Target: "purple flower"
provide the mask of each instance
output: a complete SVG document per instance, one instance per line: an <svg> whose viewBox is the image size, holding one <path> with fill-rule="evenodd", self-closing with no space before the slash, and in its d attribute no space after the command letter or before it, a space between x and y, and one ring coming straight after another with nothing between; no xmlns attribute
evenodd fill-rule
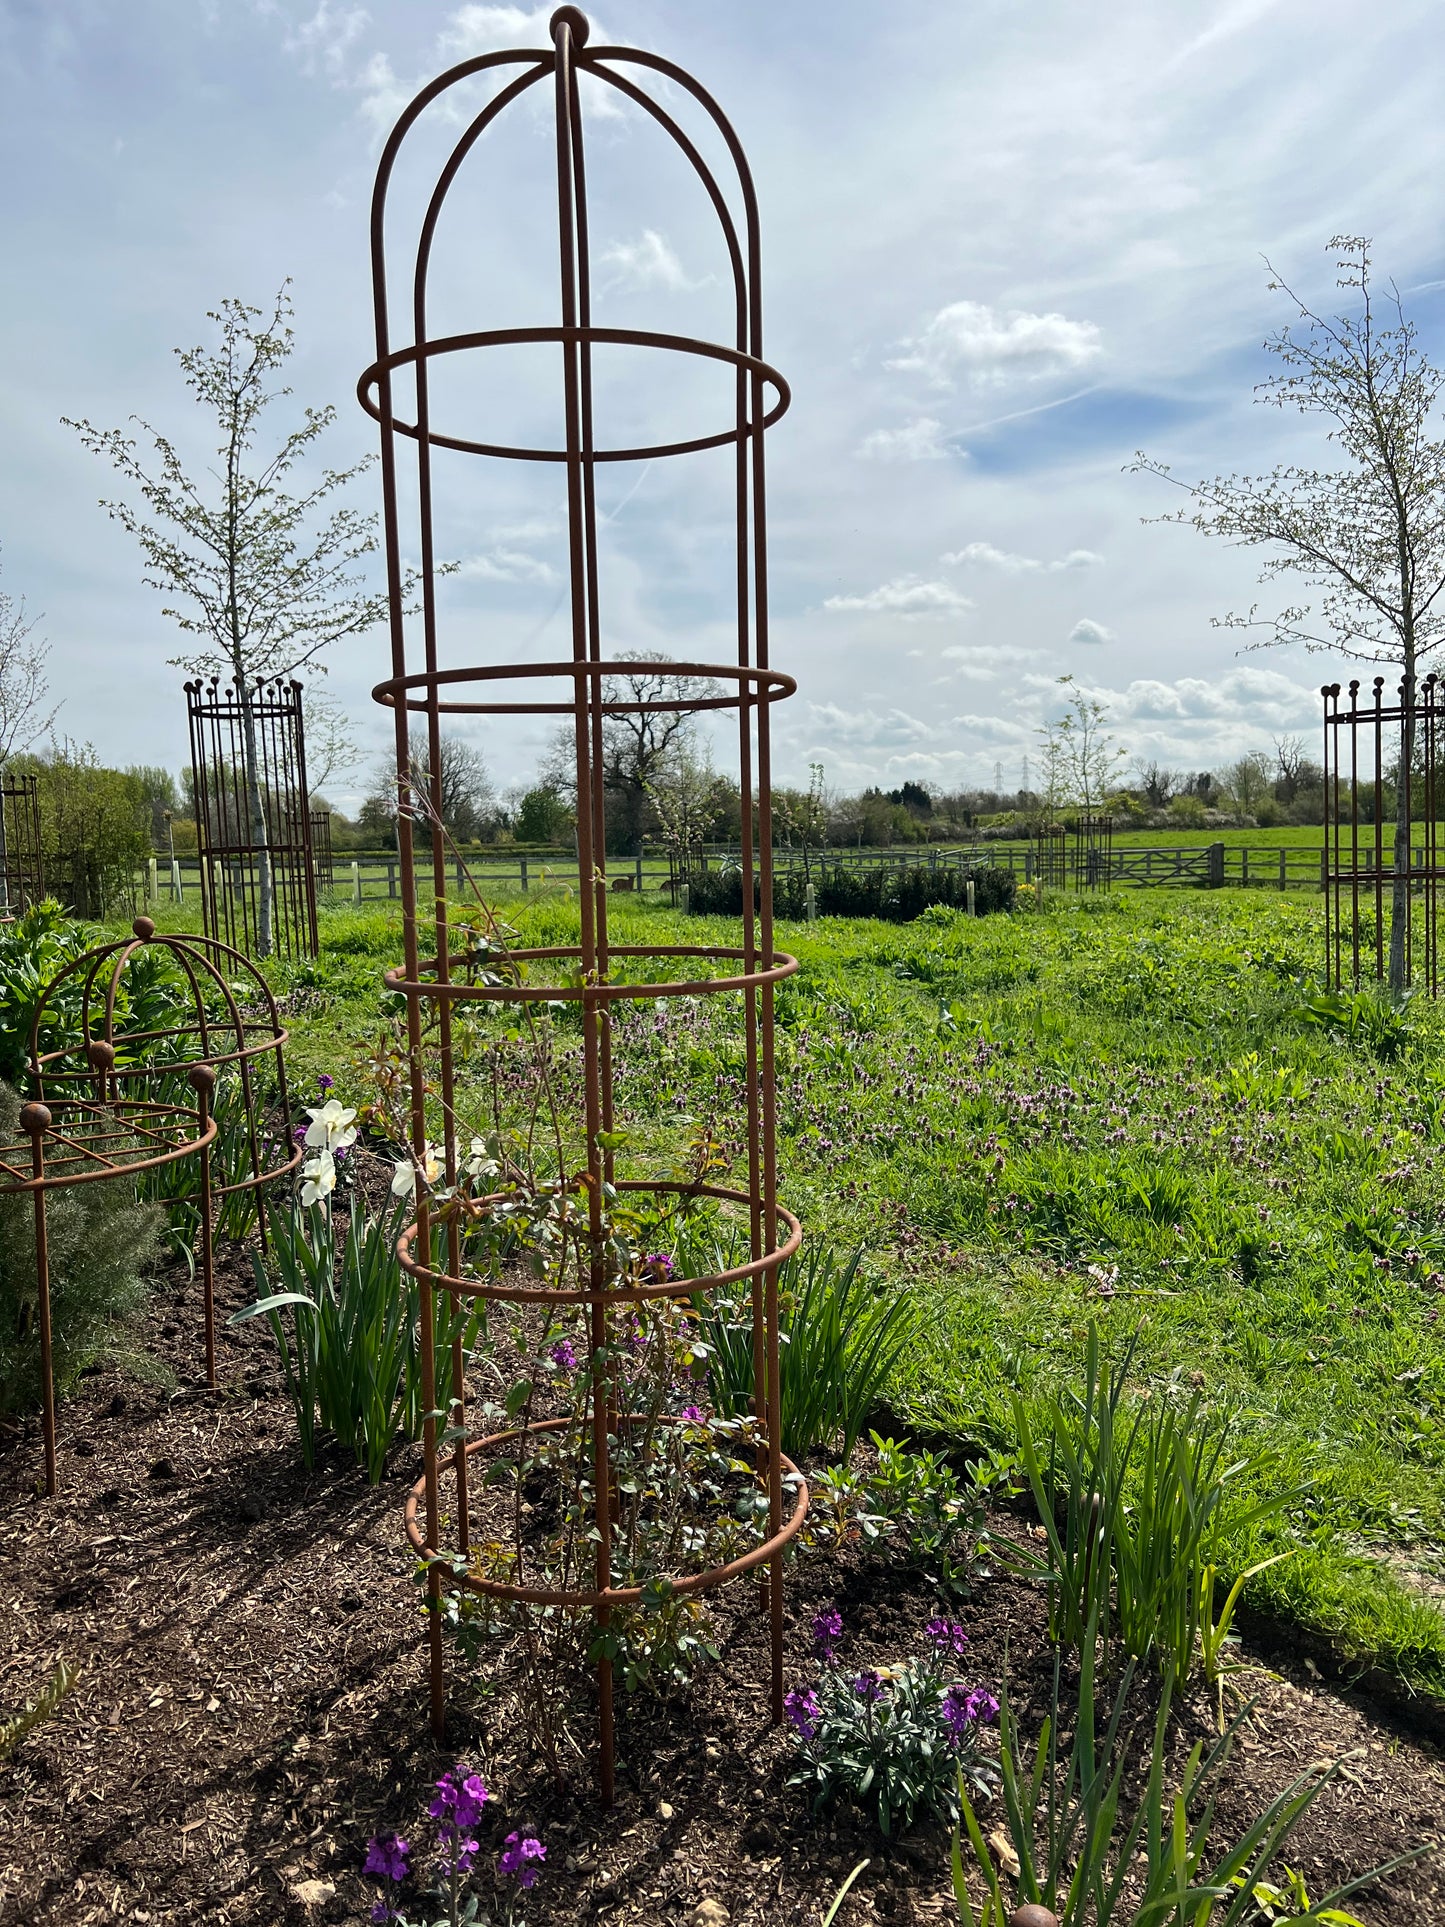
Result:
<svg viewBox="0 0 1445 1927"><path fill-rule="evenodd" d="M674 1258L669 1253L655 1253L647 1255L644 1261L645 1267L656 1275L657 1282L666 1282L674 1276L676 1268Z"/></svg>
<svg viewBox="0 0 1445 1927"><path fill-rule="evenodd" d="M317 1080L319 1091L326 1092L334 1087L334 1079L330 1076L324 1073L319 1075Z"/></svg>
<svg viewBox="0 0 1445 1927"><path fill-rule="evenodd" d="M830 1663L834 1660L836 1644L841 1637L843 1626L841 1615L837 1610L817 1613L812 1622L812 1635L824 1663Z"/></svg>
<svg viewBox="0 0 1445 1927"><path fill-rule="evenodd" d="M291 1134L292 1142L299 1145L304 1145L308 1127L305 1125L300 1125L295 1128Z"/></svg>
<svg viewBox="0 0 1445 1927"><path fill-rule="evenodd" d="M680 1416L683 1420L696 1423L702 1421L704 1416L702 1409L693 1403L682 1409Z"/></svg>
<svg viewBox="0 0 1445 1927"><path fill-rule="evenodd" d="M945 1694L942 1703L942 1715L954 1745L959 1747L966 1738L970 1722L967 1708L969 1695L962 1686L951 1686Z"/></svg>
<svg viewBox="0 0 1445 1927"><path fill-rule="evenodd" d="M968 1643L968 1637L961 1624L941 1617L932 1620L925 1626L925 1633L940 1655L949 1654L961 1658Z"/></svg>
<svg viewBox="0 0 1445 1927"><path fill-rule="evenodd" d="M785 1696L784 1707L786 1715L802 1739L809 1740L813 1735L820 1709L816 1694L810 1689L794 1689Z"/></svg>
<svg viewBox="0 0 1445 1927"><path fill-rule="evenodd" d="M996 1696L985 1687L977 1687L968 1696L965 1709L969 1719L984 1723L990 1723L998 1717L1000 1710L1000 1703Z"/></svg>
<svg viewBox="0 0 1445 1927"><path fill-rule="evenodd" d="M540 1840L532 1836L523 1837L513 1830L507 1837L498 1861L498 1872L503 1875L516 1877L523 1889L531 1889L540 1870L535 1863L545 1859L546 1849Z"/></svg>
<svg viewBox="0 0 1445 1927"><path fill-rule="evenodd" d="M444 1844L452 1844L455 1836L475 1826L480 1819L482 1808L490 1796L480 1776L468 1773L459 1763L436 1783L436 1795L429 1808L430 1815L440 1822ZM477 1850L477 1842L463 1843L474 1854ZM457 1785L457 1776L461 1776L461 1784Z"/></svg>
<svg viewBox="0 0 1445 1927"><path fill-rule="evenodd" d="M411 1852L409 1842L394 1833L370 1837L363 1872L397 1883L408 1875L407 1855Z"/></svg>
<svg viewBox="0 0 1445 1927"><path fill-rule="evenodd" d="M554 1365L563 1370L576 1371L578 1364L578 1360L574 1345L570 1339L563 1338L552 1345L548 1354Z"/></svg>
<svg viewBox="0 0 1445 1927"><path fill-rule="evenodd" d="M853 1692L867 1705L873 1705L881 1699L883 1692L883 1684L881 1676L876 1670L869 1668L852 1681Z"/></svg>

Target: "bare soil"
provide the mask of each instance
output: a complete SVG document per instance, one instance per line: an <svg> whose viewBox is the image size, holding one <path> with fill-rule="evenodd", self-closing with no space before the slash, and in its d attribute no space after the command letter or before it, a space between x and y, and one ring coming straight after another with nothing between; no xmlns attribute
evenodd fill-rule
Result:
<svg viewBox="0 0 1445 1927"><path fill-rule="evenodd" d="M546 1870L521 1912L530 1927L594 1920L648 1927L686 1922L815 1923L856 1861L870 1864L839 1914L839 1927L952 1920L946 1835L928 1830L889 1845L851 1812L816 1817L785 1783L789 1741L767 1721L767 1651L754 1581L718 1596L722 1660L669 1698L620 1705L618 1800L610 1814L597 1808L584 1768L562 1784L525 1758L508 1704L458 1685L445 1747L429 1735L421 1605L399 1517L420 1453L404 1449L378 1488L339 1454L304 1473L270 1335L259 1322L221 1332L222 1389L201 1391L200 1289L171 1278L158 1285L142 1342L179 1388L165 1391L130 1370L95 1371L61 1408L60 1497L37 1498L42 1456L36 1427L0 1438L0 1713L24 1705L62 1656L82 1669L71 1697L0 1769L0 1927L83 1927L113 1921L267 1927L364 1920L374 1891L358 1877L368 1834L388 1827L423 1838L430 1781L460 1757L477 1766L497 1796L481 1834L486 1862L514 1826L547 1843ZM1245 1681L1257 1704L1226 1771L1219 1807L1221 1839L1312 1763L1350 1757L1312 1812L1288 1856L1316 1893L1423 1840L1445 1840L1445 1780L1439 1747L1419 1723L1321 1678L1307 1656L1272 1650ZM883 1663L917 1651L938 1603L922 1579L854 1551L801 1554L789 1570L790 1653L800 1680L810 1667L808 1623L820 1606L837 1604L846 1622L845 1663ZM1007 1662L1025 1726L1038 1715L1051 1667L1040 1597L1029 1585L995 1576L963 1605L973 1678L996 1687ZM1445 1922L1445 1871L1435 1858L1393 1874L1353 1904L1373 1927ZM235 1254L222 1266L222 1315L250 1300L249 1270ZM1178 1749L1208 1733L1213 1711L1203 1699L1184 1710Z"/></svg>

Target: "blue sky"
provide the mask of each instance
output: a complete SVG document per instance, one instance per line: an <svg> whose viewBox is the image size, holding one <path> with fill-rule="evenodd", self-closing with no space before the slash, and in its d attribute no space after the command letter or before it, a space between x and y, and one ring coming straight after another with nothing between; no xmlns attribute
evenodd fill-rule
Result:
<svg viewBox="0 0 1445 1927"><path fill-rule="evenodd" d="M1436 353L1445 350L1445 247L1440 237L1442 39L1427 1L1078 5L856 0L607 0L594 36L662 51L696 73L731 114L750 156L763 209L767 353L793 383L794 407L770 439L774 657L801 685L777 716L783 776L822 759L831 785L990 782L997 762L1011 786L1067 671L1107 700L1129 752L1201 768L1317 724L1318 690L1342 665L1292 652L1242 655L1210 619L1257 599L1250 558L1140 519L1169 505L1159 484L1121 472L1139 445L1190 475L1260 468L1320 451L1314 432L1250 401L1263 336L1288 315L1260 260L1265 253L1312 299L1330 299L1329 235L1369 233ZM414 88L453 60L494 45L542 45L548 7L328 1L0 0L0 161L8 186L0 219L7 297L0 315L0 582L43 615L63 728L110 760L179 763L185 752L178 644L126 536L95 507L109 480L58 420L146 415L205 453L169 350L202 338L204 309L232 293L260 303L293 276L296 401L338 404L331 460L355 460L375 445L352 390L372 354L365 218L379 141ZM608 474L606 608L617 646L725 655L726 475L707 458ZM603 321L725 336L718 249L688 181L631 112L598 117L590 146ZM455 657L566 653L556 476L460 464L449 473L442 546L463 565L446 592ZM522 108L483 149L441 240L436 312L450 326L554 319L545 121ZM521 360L486 387L457 384L456 407L521 427L548 420L551 385ZM378 750L387 734L366 693L387 667L379 632L333 656L328 683ZM657 398L621 365L604 398L616 422L695 419L717 387ZM547 731L492 725L479 739L500 783L526 778Z"/></svg>

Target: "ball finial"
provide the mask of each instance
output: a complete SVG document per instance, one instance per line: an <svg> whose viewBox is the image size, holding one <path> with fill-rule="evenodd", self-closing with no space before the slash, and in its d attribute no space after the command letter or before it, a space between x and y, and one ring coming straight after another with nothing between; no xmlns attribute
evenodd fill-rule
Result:
<svg viewBox="0 0 1445 1927"><path fill-rule="evenodd" d="M1059 1927L1058 1917L1049 1909L1038 1903L1030 1902L1019 1906L1008 1918L1008 1927Z"/></svg>
<svg viewBox="0 0 1445 1927"><path fill-rule="evenodd" d="M187 1073L189 1082L194 1090L208 1094L214 1091L217 1081L217 1072L210 1064L199 1063L192 1066Z"/></svg>
<svg viewBox="0 0 1445 1927"><path fill-rule="evenodd" d="M90 1067L97 1072L109 1072L114 1066L116 1055L113 1045L102 1039L95 1039L87 1046L86 1055Z"/></svg>
<svg viewBox="0 0 1445 1927"><path fill-rule="evenodd" d="M143 942L148 942L155 934L156 927L152 919L144 916L139 916L133 921L132 928L133 934Z"/></svg>
<svg viewBox="0 0 1445 1927"><path fill-rule="evenodd" d="M52 1121L52 1114L45 1104L38 1102L29 1102L22 1107L19 1114L19 1123L22 1130L28 1135L35 1137L40 1135L50 1128Z"/></svg>
<svg viewBox="0 0 1445 1927"><path fill-rule="evenodd" d="M554 12L549 22L549 34L553 41L557 40L560 27L565 23L570 29L574 45L579 47L586 44L590 31L590 24L584 13L576 6L564 5Z"/></svg>

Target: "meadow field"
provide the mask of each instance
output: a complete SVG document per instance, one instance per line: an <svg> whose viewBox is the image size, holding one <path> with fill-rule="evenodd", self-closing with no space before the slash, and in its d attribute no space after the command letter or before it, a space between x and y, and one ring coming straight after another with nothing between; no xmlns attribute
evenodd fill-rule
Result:
<svg viewBox="0 0 1445 1927"><path fill-rule="evenodd" d="M1400 1013L1366 994L1348 1023L1322 1021L1310 998L1321 960L1320 902L1300 894L1152 890L1056 900L1042 911L979 919L938 911L907 927L838 920L778 929L802 967L778 992L779 1125L785 1195L812 1238L842 1249L862 1243L879 1284L906 1288L918 1312L913 1339L887 1393L893 1414L917 1433L1011 1449L1016 1393L1027 1403L1080 1376L1089 1324L1116 1353L1134 1341L1129 1387L1138 1398L1205 1396L1268 1455L1258 1481L1293 1494L1286 1513L1229 1550L1235 1571L1281 1551L1290 1555L1251 1581L1245 1600L1314 1638L1345 1666L1380 1670L1403 1688L1445 1697L1445 1355L1438 1316L1445 1301L1445 1059L1441 1013L1419 998ZM740 1024L728 998L630 1004L618 1022L619 1104L642 1166L665 1164L693 1122L734 1117L744 1069ZM331 1075L349 1103L364 1099L386 1011L379 973L400 956L397 917L374 910L326 912L321 959L273 969L289 1005L293 1086ZM613 932L618 942L737 941L734 925L614 899ZM575 902L561 890L499 906L526 943L565 942L575 929Z"/></svg>

